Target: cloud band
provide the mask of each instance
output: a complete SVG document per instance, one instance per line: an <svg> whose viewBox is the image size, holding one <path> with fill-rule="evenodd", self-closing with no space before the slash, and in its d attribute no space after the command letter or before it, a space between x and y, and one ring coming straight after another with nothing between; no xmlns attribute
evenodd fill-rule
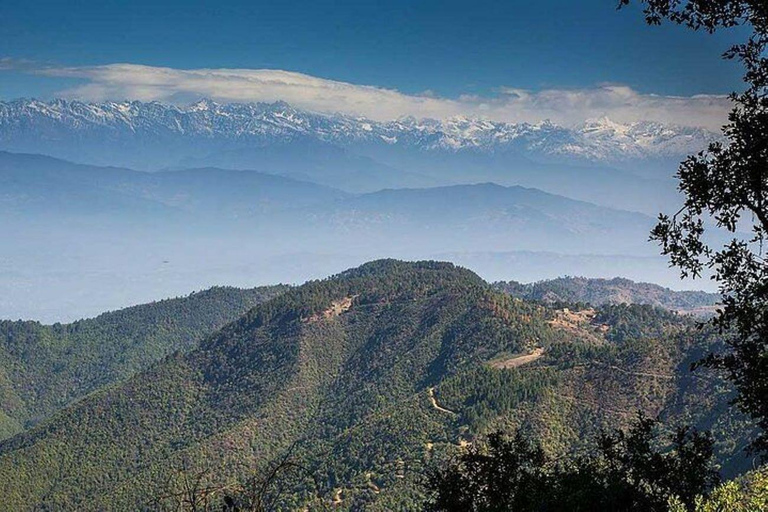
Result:
<svg viewBox="0 0 768 512"><path fill-rule="evenodd" d="M622 123L642 120L702 127L717 131L725 121L730 107L730 99L721 95L669 96L640 93L625 85L607 84L585 89L551 89L536 91L500 87L493 96L464 95L457 98L443 98L430 95L415 95L369 85L360 85L320 78L295 72L266 69L180 69L130 64L110 64L84 67L45 67L23 71L48 76L81 79L83 83L60 92L61 97L91 101L135 99L146 101L189 102L204 97L227 102L275 101L282 100L301 108L322 112L337 112L368 117L377 120L389 120L404 116L443 119L456 116L478 117L507 122L537 122L547 119L566 126L577 124L587 119L605 116ZM12 67L5 59L5 69Z"/></svg>

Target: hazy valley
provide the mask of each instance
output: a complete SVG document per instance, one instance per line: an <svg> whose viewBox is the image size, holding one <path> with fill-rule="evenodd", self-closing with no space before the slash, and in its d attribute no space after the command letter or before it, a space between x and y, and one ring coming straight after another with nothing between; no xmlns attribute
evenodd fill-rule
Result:
<svg viewBox="0 0 768 512"><path fill-rule="evenodd" d="M369 123L365 120L308 113L283 104L225 105L203 102L184 108L142 103L90 105L74 102L20 101L2 104L0 148L64 156L80 163L25 153L0 152L2 236L15 242L4 247L0 256L0 304L6 318L70 320L112 309L217 285L254 286L319 278L380 257L451 260L471 268L487 279L531 281L568 274L601 277L623 276L673 286L707 287L707 282L681 283L646 238L655 214L677 200L669 177L658 170L658 161L705 144L706 133L653 125L619 126L608 122L571 131L550 125L516 126L476 121ZM590 158L557 160L575 147ZM144 171L86 163L133 164ZM160 162L153 154L178 157L177 161Z"/></svg>

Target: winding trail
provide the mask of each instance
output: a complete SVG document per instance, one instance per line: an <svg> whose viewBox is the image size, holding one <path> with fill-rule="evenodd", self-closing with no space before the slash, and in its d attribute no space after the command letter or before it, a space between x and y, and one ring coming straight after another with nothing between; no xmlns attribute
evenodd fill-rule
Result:
<svg viewBox="0 0 768 512"><path fill-rule="evenodd" d="M437 402L434 393L434 388L430 386L427 390L429 397L433 407L439 411L453 415L457 415L457 413L448 409L441 407Z"/></svg>

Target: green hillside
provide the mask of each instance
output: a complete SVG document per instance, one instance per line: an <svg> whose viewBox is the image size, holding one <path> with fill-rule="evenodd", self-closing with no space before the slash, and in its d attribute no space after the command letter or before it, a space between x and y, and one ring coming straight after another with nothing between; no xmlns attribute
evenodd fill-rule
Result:
<svg viewBox="0 0 768 512"><path fill-rule="evenodd" d="M322 502L343 510L415 510L423 500L421 480L425 470L457 452L459 446L497 428L523 427L536 433L551 453L576 451L600 428L627 425L639 410L665 418L670 426L680 419L715 429L720 460L733 469L743 463L739 455L748 428L725 407L729 389L711 376L689 376L687 364L711 341L688 320L653 306L616 306L576 311L556 309L520 300L494 290L471 272L442 262L408 263L384 260L301 286L253 308L246 315L203 340L195 351L175 354L117 386L99 390L24 433L0 444L0 495L6 509L131 510L156 507L155 497L167 495L181 466L187 474L205 475L206 484L230 484L263 468L266 462L289 451L305 470L287 483L282 502L288 509L316 508Z"/></svg>
<svg viewBox="0 0 768 512"><path fill-rule="evenodd" d="M96 389L127 377L145 368L176 350L187 350L195 346L201 338L240 316L253 306L284 291L287 287L274 286L249 289L219 287L180 298L165 300L103 314L97 317L68 324L43 325L32 321L0 321L0 440L36 423L62 407Z"/></svg>

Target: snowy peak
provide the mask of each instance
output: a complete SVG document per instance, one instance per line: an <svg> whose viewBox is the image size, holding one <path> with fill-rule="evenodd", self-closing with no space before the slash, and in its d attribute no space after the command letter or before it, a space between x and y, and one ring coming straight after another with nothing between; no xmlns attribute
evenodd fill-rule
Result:
<svg viewBox="0 0 768 512"><path fill-rule="evenodd" d="M216 140L228 144L261 146L305 138L344 147L353 147L358 144L393 146L422 151L461 151L517 153L540 159L573 159L608 163L631 159L679 157L703 149L718 136L706 130L651 122L619 123L607 118L592 119L572 128L558 126L548 121L537 123L508 123L462 117L455 117L444 120L406 118L385 122L337 114L322 114L297 109L284 102L264 103L218 103L204 98L186 106L134 101L93 103L57 99L48 102L26 99L0 103L0 150L29 150L46 140L81 140L85 137L130 143L133 139L166 140L195 139Z"/></svg>
<svg viewBox="0 0 768 512"><path fill-rule="evenodd" d="M646 156L675 157L705 149L709 143L718 138L712 132L699 128L665 124L655 122L643 121L624 124L616 122L606 117L594 120L588 120L574 130L584 138L585 146L590 146L595 152L595 157L616 159L622 156L639 158Z"/></svg>

